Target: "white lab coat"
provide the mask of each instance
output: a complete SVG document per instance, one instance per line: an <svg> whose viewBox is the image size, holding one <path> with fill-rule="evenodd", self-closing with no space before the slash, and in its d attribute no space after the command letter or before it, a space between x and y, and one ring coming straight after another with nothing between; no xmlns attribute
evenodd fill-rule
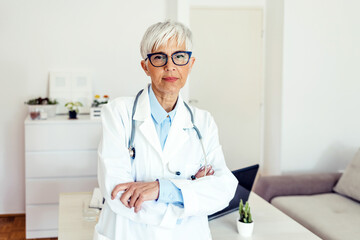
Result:
<svg viewBox="0 0 360 240"><path fill-rule="evenodd" d="M129 240L156 240L211 239L207 216L227 206L229 202L233 197L237 186L237 181L225 164L223 153L219 141L217 127L212 117L208 112L192 107L195 124L202 134L208 161L213 167L215 174L192 181L189 177L196 173L204 161L203 153L200 142L193 128L189 112L183 103L180 95L178 99L178 107L163 150L160 143L151 115L147 86L140 96L134 118L136 122L134 145L136 152L136 157L133 163L129 156L128 145L131 129L131 117L134 98L116 98L102 108L102 119L103 133L101 142L99 146L98 179L101 191L106 200L97 225L96 224L94 239ZM115 186L120 183L138 181L153 181L161 178L170 179L182 192L184 203L184 209L174 205L150 201L144 202L140 211L136 214L133 208L128 210L119 200L122 193L121 191L113 201L110 195ZM174 175L175 171L181 171L181 176Z"/></svg>

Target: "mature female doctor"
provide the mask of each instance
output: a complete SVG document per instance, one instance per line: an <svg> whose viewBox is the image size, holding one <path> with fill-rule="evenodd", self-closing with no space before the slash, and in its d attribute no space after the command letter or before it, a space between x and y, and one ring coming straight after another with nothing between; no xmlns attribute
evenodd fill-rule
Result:
<svg viewBox="0 0 360 240"><path fill-rule="evenodd" d="M99 146L98 178L101 191L106 201L95 229L94 239L143 240L211 239L207 216L227 206L234 195L238 181L227 168L219 141L217 127L211 115L206 111L187 105L180 96L179 91L185 84L195 60L191 55L192 42L190 29L177 22L166 21L149 26L141 42L142 67L147 76L151 77L151 83L138 93L135 98L118 98L105 105L102 111L102 121L103 131L102 140Z"/></svg>

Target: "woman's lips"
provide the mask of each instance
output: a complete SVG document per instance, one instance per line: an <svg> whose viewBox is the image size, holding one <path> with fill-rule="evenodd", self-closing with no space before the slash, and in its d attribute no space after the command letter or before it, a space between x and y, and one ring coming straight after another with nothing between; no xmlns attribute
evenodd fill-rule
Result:
<svg viewBox="0 0 360 240"><path fill-rule="evenodd" d="M176 77L164 77L163 79L166 81L173 82L179 79Z"/></svg>

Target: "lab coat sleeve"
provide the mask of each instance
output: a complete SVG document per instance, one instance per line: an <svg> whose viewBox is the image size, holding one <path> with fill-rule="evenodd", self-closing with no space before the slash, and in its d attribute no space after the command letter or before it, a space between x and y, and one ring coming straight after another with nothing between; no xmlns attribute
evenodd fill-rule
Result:
<svg viewBox="0 0 360 240"><path fill-rule="evenodd" d="M182 195L181 190L176 187L170 180L166 179L159 179L159 197L157 201L159 202L166 203L170 203L182 208L183 208L183 199Z"/></svg>
<svg viewBox="0 0 360 240"><path fill-rule="evenodd" d="M204 136L204 146L206 150L208 162L215 171L214 175L200 178L193 181L181 179L170 179L182 192L184 201L184 211L181 218L192 216L210 215L226 207L234 196L238 182L235 177L227 167L225 161L222 149L219 143L218 130L213 118L208 114L208 120L207 129L203 129L202 131L208 133Z"/></svg>
<svg viewBox="0 0 360 240"><path fill-rule="evenodd" d="M114 107L110 103L102 108L102 139L99 145L98 154L98 178L99 186L107 204L113 212L128 218L136 222L170 228L175 226L177 218L174 218L174 211L179 211L170 204L162 203L154 201L147 201L142 204L141 210L137 213L134 212L134 207L130 209L124 206L120 200L119 200L123 192L119 193L113 201L111 198L111 193L115 186L121 183L132 182L134 181L131 172L131 162L127 146L127 140L124 122L125 120L121 118L122 114L126 116L125 107L114 110ZM125 111L123 113L117 111L117 110Z"/></svg>

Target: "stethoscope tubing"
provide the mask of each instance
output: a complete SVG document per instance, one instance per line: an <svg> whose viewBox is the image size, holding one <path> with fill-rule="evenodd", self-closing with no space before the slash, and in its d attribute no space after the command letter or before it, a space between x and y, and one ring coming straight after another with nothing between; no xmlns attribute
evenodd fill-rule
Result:
<svg viewBox="0 0 360 240"><path fill-rule="evenodd" d="M137 104L138 99L141 94L142 93L144 89L143 89L139 91L135 98L133 107L132 112L132 119L131 134L129 139L128 148L130 156L134 161L135 158L135 148L133 146L134 138L135 128L135 124L134 115L136 110Z"/></svg>
<svg viewBox="0 0 360 240"><path fill-rule="evenodd" d="M134 160L136 155L136 153L135 149L133 145L134 141L135 129L135 123L134 116L137 106L138 99L144 89L143 89L138 92L138 93L135 98L134 103L132 110L132 117L131 134L129 139L128 148L130 157ZM205 150L204 145L202 140L202 136L199 130L194 123L194 119L192 111L186 102L185 101L183 102L188 111L189 111L193 128L196 132L200 142L204 157L205 167L204 177L206 176L207 170L207 159ZM173 174L178 175L182 174L178 170ZM194 177L193 175L192 178Z"/></svg>

